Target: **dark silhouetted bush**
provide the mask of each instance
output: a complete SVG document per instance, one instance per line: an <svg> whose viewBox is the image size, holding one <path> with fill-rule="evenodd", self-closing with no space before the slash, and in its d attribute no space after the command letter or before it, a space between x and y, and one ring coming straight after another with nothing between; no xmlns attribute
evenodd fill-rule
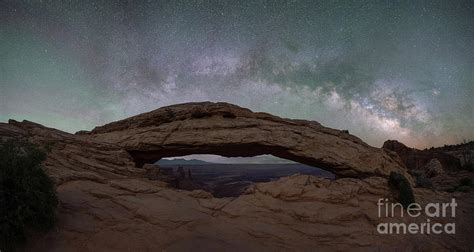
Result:
<svg viewBox="0 0 474 252"><path fill-rule="evenodd" d="M41 162L46 158L46 154L32 144L8 142L0 145L0 250L8 251L13 249L18 245L26 241L28 234L33 231L44 231L53 227L55 220L55 213L57 202L54 185L50 178L46 175L41 166Z"/></svg>
<svg viewBox="0 0 474 252"><path fill-rule="evenodd" d="M391 189L397 194L396 197L397 199L405 208L412 203L415 203L415 201L412 189L410 184L406 177L401 174L397 172L391 172L388 181L388 183Z"/></svg>
<svg viewBox="0 0 474 252"><path fill-rule="evenodd" d="M465 163L462 167L462 169L469 171L474 171L474 166L472 162L469 162Z"/></svg>
<svg viewBox="0 0 474 252"><path fill-rule="evenodd" d="M424 176L417 176L416 179L416 185L417 187L426 188L433 188L433 186L432 181Z"/></svg>
<svg viewBox="0 0 474 252"><path fill-rule="evenodd" d="M454 186L446 191L450 192L452 192L451 193L456 191L461 192L469 192L474 185L472 179L470 178L463 178L459 180L458 185Z"/></svg>
<svg viewBox="0 0 474 252"><path fill-rule="evenodd" d="M471 189L471 187L469 186L457 186L455 190L457 191L466 193L470 191Z"/></svg>
<svg viewBox="0 0 474 252"><path fill-rule="evenodd" d="M460 178L459 185L461 186L465 186L472 187L473 185L472 179L470 178L462 178L461 180Z"/></svg>

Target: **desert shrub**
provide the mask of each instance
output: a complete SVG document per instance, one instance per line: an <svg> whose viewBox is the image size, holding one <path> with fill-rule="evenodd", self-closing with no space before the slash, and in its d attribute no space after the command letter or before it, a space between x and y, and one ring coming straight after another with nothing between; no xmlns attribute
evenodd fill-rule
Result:
<svg viewBox="0 0 474 252"><path fill-rule="evenodd" d="M462 169L469 171L474 171L474 166L472 162L466 162L462 167Z"/></svg>
<svg viewBox="0 0 474 252"><path fill-rule="evenodd" d="M469 186L457 186L455 189L455 191L464 192L465 192L465 193L470 191L471 189L471 187Z"/></svg>
<svg viewBox="0 0 474 252"><path fill-rule="evenodd" d="M447 191L452 193L457 191L460 192L469 192L474 185L472 179L470 178L463 178L459 180L458 185L454 186L453 187L448 189Z"/></svg>
<svg viewBox="0 0 474 252"><path fill-rule="evenodd" d="M433 186L432 181L428 178L424 177L426 176L421 175L416 177L416 185L417 187L426 188L433 188Z"/></svg>
<svg viewBox="0 0 474 252"><path fill-rule="evenodd" d="M470 178L462 178L461 180L460 178L459 185L461 186L465 186L472 187L473 185L472 179Z"/></svg>
<svg viewBox="0 0 474 252"><path fill-rule="evenodd" d="M45 153L33 145L28 143L18 143L8 142L0 146L0 250L12 250L18 245L26 241L28 234L34 231L44 231L53 227L55 220L55 211L57 204L57 199L53 182L45 173L42 168L41 163L46 157Z"/></svg>
<svg viewBox="0 0 474 252"><path fill-rule="evenodd" d="M446 192L452 193L456 191L456 187L451 187L445 190L448 191Z"/></svg>
<svg viewBox="0 0 474 252"><path fill-rule="evenodd" d="M412 189L410 184L406 177L401 174L397 172L391 172L388 181L389 186L396 195L395 196L397 199L405 208L412 203L416 202L415 201Z"/></svg>

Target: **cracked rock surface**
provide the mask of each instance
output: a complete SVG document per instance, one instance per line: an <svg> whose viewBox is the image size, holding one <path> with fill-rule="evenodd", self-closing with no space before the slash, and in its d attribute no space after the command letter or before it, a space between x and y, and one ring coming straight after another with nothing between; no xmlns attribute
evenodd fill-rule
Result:
<svg viewBox="0 0 474 252"><path fill-rule="evenodd" d="M32 242L29 246L32 250L75 251L207 251L211 250L224 251L276 251L281 250L312 251L316 248L320 251L364 251L381 249L391 251L401 248L408 251L461 250L474 245L468 234L472 232L471 214L474 207L472 198L462 200L456 219L458 235L382 235L376 233L376 225L381 222L425 222L426 216L414 219L400 217L379 219L376 204L378 198L389 195L384 178L351 179L347 178L333 181L306 175L294 175L276 181L257 184L244 195L236 198L214 198L205 191L177 191L144 179L130 179L114 180L104 183L86 180L69 181L57 187L60 201L59 222L56 229ZM422 202L449 202L448 194L437 194L430 191L415 190L417 199ZM439 221L448 221L442 217Z"/></svg>

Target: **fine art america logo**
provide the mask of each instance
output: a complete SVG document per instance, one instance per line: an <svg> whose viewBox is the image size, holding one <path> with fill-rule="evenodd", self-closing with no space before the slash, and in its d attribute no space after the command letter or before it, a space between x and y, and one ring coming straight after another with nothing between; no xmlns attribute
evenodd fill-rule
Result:
<svg viewBox="0 0 474 252"><path fill-rule="evenodd" d="M388 199L379 199L378 204L378 218L392 218L396 216L402 217L407 216L407 217L416 218L422 215L427 216L423 223L411 222L407 223L387 222L379 223L377 227L378 233L383 234L455 234L455 222L439 222L433 221L429 218L434 218L438 219L443 218L455 218L457 204L454 198L450 202L442 203L428 203L423 207L417 203L412 203L404 209L401 203L390 203Z"/></svg>

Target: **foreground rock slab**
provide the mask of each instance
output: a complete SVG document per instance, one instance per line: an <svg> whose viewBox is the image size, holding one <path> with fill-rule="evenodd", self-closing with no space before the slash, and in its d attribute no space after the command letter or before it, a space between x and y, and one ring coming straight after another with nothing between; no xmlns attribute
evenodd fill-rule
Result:
<svg viewBox="0 0 474 252"><path fill-rule="evenodd" d="M448 251L468 249L474 245L469 234L474 231L471 214L474 209L474 201L472 197L464 199L460 205L455 220L443 218L439 220L431 218L431 221L455 221L457 225L457 235L385 235L376 233L377 224L381 222L425 222L427 217L423 216L415 219L397 217L391 218L378 218L377 199L389 195L384 178L354 179L346 178L333 181L306 175L295 175L271 182L256 184L246 194L236 198L214 198L205 191L178 191L155 184L149 181L137 179L114 180L104 183L84 180L70 181L59 186L58 192L61 203L57 229L31 242L28 249L34 251L283 251L380 251ZM448 194L439 194L424 190L415 190L419 202L450 202Z"/></svg>

